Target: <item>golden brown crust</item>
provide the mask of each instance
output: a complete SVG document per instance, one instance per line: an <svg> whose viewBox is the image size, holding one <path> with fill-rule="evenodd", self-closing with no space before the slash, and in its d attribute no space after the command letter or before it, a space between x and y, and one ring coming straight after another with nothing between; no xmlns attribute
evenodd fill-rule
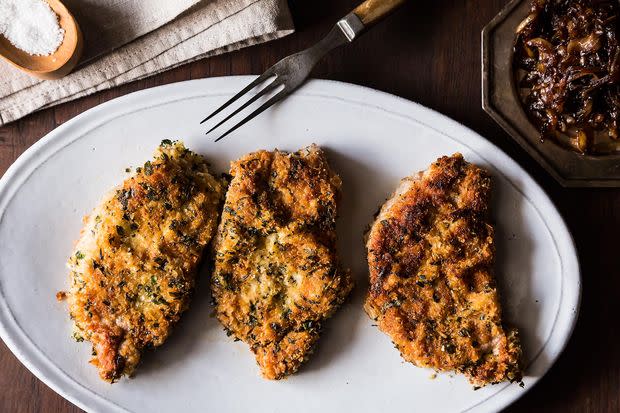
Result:
<svg viewBox="0 0 620 413"><path fill-rule="evenodd" d="M521 378L520 358L521 352L517 330L505 330L502 324L500 303L492 270L494 258L493 227L489 224L488 211L491 183L489 175L482 169L466 162L460 154L438 159L428 170L418 177L405 179L394 197L385 204L370 231L367 243L368 261L370 272L370 290L364 307L370 317L377 320L379 328L388 334L405 359L420 367L463 372L476 387L508 380L518 382Z"/></svg>
<svg viewBox="0 0 620 413"><path fill-rule="evenodd" d="M75 338L79 341L85 339L92 342L94 358L90 361L98 367L102 380L114 381L133 372L139 361L143 349L161 345L188 306L194 283L195 272L204 248L215 233L220 205L223 198L224 186L210 174L203 158L189 151L180 143L163 141L152 161L148 162L105 199L85 220L85 227L68 264L71 271L71 290L68 295L70 314L76 325Z"/></svg>
<svg viewBox="0 0 620 413"><path fill-rule="evenodd" d="M218 319L232 335L249 344L265 378L278 379L295 372L311 353L319 337L321 323L337 309L351 291L352 283L349 272L342 269L337 258L335 246L336 240L335 226L340 180L331 170L323 153L315 145L294 153L260 151L247 155L231 164L232 181L227 194L221 223L214 243L215 269L212 279L212 290Z"/></svg>

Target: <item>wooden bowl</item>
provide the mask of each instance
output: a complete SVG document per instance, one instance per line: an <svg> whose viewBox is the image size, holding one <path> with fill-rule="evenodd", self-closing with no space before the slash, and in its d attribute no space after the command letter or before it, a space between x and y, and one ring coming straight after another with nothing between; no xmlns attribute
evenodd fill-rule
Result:
<svg viewBox="0 0 620 413"><path fill-rule="evenodd" d="M15 47L4 36L0 35L0 56L9 63L18 69L30 75L38 78L51 80L60 78L68 74L77 64L81 56L83 45L83 39L81 31L75 19L65 6L58 0L47 0L50 7L58 16L59 20L59 24L65 31L63 42L55 52L48 56L33 56Z"/></svg>

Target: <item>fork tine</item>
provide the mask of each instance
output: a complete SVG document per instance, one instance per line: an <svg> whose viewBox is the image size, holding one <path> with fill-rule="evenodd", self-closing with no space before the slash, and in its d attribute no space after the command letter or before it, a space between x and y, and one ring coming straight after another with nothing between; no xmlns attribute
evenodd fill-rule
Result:
<svg viewBox="0 0 620 413"><path fill-rule="evenodd" d="M199 123L202 124L213 117L219 113L239 98L258 85L263 82L268 78L273 76L271 70L268 70L235 95L227 101L221 106L208 116Z"/></svg>
<svg viewBox="0 0 620 413"><path fill-rule="evenodd" d="M290 93L287 89L283 89L269 99L253 112L243 119L222 135L215 140L216 143L255 117L267 109L275 103L283 98Z"/></svg>
<svg viewBox="0 0 620 413"><path fill-rule="evenodd" d="M206 132L208 134L226 122L234 116L240 112L253 103L261 97L272 91L283 83L277 79L275 79L247 101L242 105Z"/></svg>

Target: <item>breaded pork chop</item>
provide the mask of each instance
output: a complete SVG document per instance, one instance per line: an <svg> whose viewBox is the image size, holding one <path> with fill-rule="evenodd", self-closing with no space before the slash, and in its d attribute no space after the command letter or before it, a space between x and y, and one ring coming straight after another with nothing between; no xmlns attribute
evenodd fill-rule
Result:
<svg viewBox="0 0 620 413"><path fill-rule="evenodd" d="M145 348L156 347L164 342L182 313L188 308L197 267L204 249L214 235L225 190L224 185L210 174L204 159L188 150L181 144L165 140L158 149L153 160L148 162L108 196L85 220L85 225L69 262L71 287L68 296L70 315L76 326L75 338L79 341L86 339L92 343L94 357L90 362L98 367L101 378L112 382L134 371Z"/></svg>
<svg viewBox="0 0 620 413"><path fill-rule="evenodd" d="M249 344L266 379L279 379L295 372L309 356L317 342L323 321L332 315L349 294L352 284L349 272L341 268L336 252L336 224L337 204L341 183L339 177L332 172L322 151L314 145L294 153L260 151L247 155L231 164L232 181L227 194L222 218L214 244L215 268L212 280L212 290L217 316L229 333Z"/></svg>
<svg viewBox="0 0 620 413"><path fill-rule="evenodd" d="M465 161L459 153L449 157L441 157L424 172L404 179L395 193L383 206L368 234L367 247L370 276L370 289L365 305L366 312L392 340L404 359L418 366L464 373L473 385L478 386L505 381L519 381L521 377L520 357L521 353L517 329L506 329L502 324L500 303L493 273L494 252L494 229L489 223L488 215L491 181L486 171Z"/></svg>

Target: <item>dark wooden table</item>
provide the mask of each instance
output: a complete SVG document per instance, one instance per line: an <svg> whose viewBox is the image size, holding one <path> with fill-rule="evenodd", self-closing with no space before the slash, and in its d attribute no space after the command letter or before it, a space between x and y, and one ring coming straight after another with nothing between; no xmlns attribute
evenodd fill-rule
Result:
<svg viewBox="0 0 620 413"><path fill-rule="evenodd" d="M524 167L550 195L565 219L576 241L582 271L583 295L580 317L575 331L565 351L547 375L531 390L507 410L511 412L531 411L560 412L620 412L620 325L616 318L620 287L619 245L620 231L620 189L563 189L498 127L481 109L480 30L505 4L506 0L435 0L425 2L413 1L351 46L333 52L316 70L314 77L334 79L371 87L415 101L444 113L478 132L500 147ZM227 75L258 74L281 58L314 42L340 17L354 7L356 0L291 0L291 8L298 31L285 39L193 63L159 75L39 112L0 129L0 175L27 148L51 130L80 113L107 100L141 89L189 79ZM81 411L56 394L32 375L0 341L0 412L76 412Z"/></svg>

